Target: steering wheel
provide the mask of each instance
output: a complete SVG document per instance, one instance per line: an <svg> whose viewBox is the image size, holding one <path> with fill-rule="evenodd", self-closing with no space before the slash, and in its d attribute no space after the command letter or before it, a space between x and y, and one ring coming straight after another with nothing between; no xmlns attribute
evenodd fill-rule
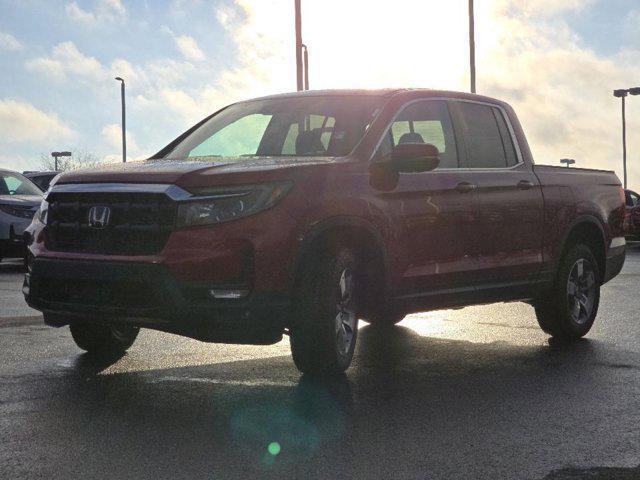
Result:
<svg viewBox="0 0 640 480"><path fill-rule="evenodd" d="M9 195L13 195L17 194L17 190L10 190L8 191Z"/></svg>

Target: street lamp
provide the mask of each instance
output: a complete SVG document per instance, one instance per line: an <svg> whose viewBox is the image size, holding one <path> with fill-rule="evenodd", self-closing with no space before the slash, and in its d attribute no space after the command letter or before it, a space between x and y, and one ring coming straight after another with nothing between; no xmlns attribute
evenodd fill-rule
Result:
<svg viewBox="0 0 640 480"><path fill-rule="evenodd" d="M640 95L640 87L635 87L627 89L618 89L614 90L613 95L617 98L621 98L622 112L622 130L623 152L623 165L624 187L626 190L627 186L627 170L626 166L627 162L626 131L626 98L628 94L635 96Z"/></svg>
<svg viewBox="0 0 640 480"><path fill-rule="evenodd" d="M123 163L127 162L126 161L126 121L125 98L125 82L123 78L119 77L115 77L115 80L121 82L121 102L122 124L122 146L123 154L122 152Z"/></svg>
<svg viewBox="0 0 640 480"><path fill-rule="evenodd" d="M566 158L560 160L560 163L566 164L567 169L570 165L574 164L577 162L573 159Z"/></svg>
<svg viewBox="0 0 640 480"><path fill-rule="evenodd" d="M301 92L304 88L303 79L303 61L301 23L301 0L294 0L295 16L295 38L296 60L296 68L297 90Z"/></svg>
<svg viewBox="0 0 640 480"><path fill-rule="evenodd" d="M51 152L51 156L54 157L55 161L55 165L54 169L57 173L58 169L58 158L61 157L71 157L72 153L68 151L63 151L59 152Z"/></svg>
<svg viewBox="0 0 640 480"><path fill-rule="evenodd" d="M296 66L297 88L298 91L309 90L309 77L308 79L309 68L308 61L309 63L308 48L302 41L302 31L301 8L301 0L294 0L295 18L295 38L296 60Z"/></svg>

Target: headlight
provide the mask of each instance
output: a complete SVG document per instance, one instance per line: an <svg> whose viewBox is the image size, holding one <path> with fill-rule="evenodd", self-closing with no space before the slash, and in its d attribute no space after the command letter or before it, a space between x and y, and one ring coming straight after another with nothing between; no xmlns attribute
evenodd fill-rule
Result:
<svg viewBox="0 0 640 480"><path fill-rule="evenodd" d="M35 218L41 222L42 223L46 225L47 221L49 204L48 203L45 199L43 199L40 206L35 215Z"/></svg>
<svg viewBox="0 0 640 480"><path fill-rule="evenodd" d="M277 203L291 188L292 182L274 182L268 183L235 187L210 187L196 188L189 190L200 198L185 201L179 205L177 223L178 227L216 224L248 216L269 208Z"/></svg>

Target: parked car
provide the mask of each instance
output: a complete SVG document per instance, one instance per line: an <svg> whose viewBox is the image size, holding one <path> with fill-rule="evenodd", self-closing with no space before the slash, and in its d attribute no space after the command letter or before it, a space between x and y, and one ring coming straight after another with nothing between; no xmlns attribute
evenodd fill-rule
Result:
<svg viewBox="0 0 640 480"><path fill-rule="evenodd" d="M49 190L33 225L32 258L23 289L29 306L44 312L45 324L58 327L68 325L78 346L86 351L127 350L143 326L211 342L270 344L289 334L294 363L303 373L342 372L350 365L357 339L359 319L386 328L413 312L502 301L523 301L533 304L542 330L554 337L573 341L589 332L598 311L601 286L619 273L625 260L624 193L614 172L535 165L520 123L510 106L499 100L471 94L424 90L302 92L236 103L201 121L146 161L63 174Z"/></svg>
<svg viewBox="0 0 640 480"><path fill-rule="evenodd" d="M24 176L28 178L40 188L43 192L47 190L51 182L60 172L52 171L32 171L28 172L24 172Z"/></svg>
<svg viewBox="0 0 640 480"><path fill-rule="evenodd" d="M26 245L24 239L24 232L31 222L42 200L42 191L28 179L19 173L7 170L0 170L0 259L14 257L24 257L26 252Z"/></svg>
<svg viewBox="0 0 640 480"><path fill-rule="evenodd" d="M640 195L631 190L625 190L626 206L626 212L624 226L625 235L628 240L636 240L640 239Z"/></svg>

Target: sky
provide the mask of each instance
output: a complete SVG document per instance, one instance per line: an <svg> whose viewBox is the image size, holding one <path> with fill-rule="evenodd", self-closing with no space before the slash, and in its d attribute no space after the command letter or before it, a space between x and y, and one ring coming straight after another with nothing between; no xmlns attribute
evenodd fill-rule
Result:
<svg viewBox="0 0 640 480"><path fill-rule="evenodd" d="M122 76L127 82L128 158L137 160L153 154L201 118L234 101L295 89L293 0L0 0L0 166L20 170L39 168L41 155L54 150L83 150L109 162L120 158L120 87L113 77ZM566 157L577 159L577 166L613 169L622 177L620 101L612 97L612 89L640 86L640 0L476 0L476 27L478 92L505 100L514 106L523 124L537 163L554 164ZM465 91L469 86L467 0L303 0L303 38L310 50L310 88L426 87ZM629 187L640 188L640 97L628 99Z"/></svg>

